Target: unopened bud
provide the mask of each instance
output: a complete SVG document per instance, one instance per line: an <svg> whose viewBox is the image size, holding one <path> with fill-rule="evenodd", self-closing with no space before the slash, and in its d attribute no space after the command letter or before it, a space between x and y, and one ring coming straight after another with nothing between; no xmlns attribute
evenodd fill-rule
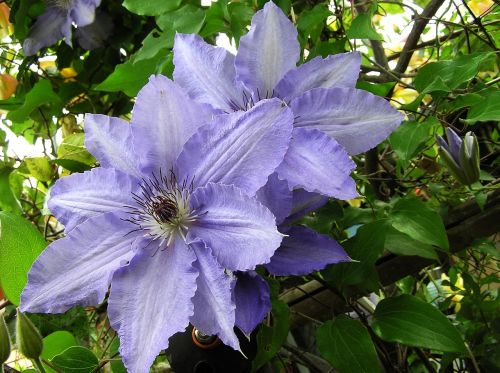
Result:
<svg viewBox="0 0 500 373"><path fill-rule="evenodd" d="M18 350L26 357L30 359L38 359L42 353L43 345L43 341L41 336L38 330L28 317L22 313L17 309L16 335L16 339Z"/></svg>
<svg viewBox="0 0 500 373"><path fill-rule="evenodd" d="M475 136L472 132L468 132L465 136L463 141L452 129L448 128L446 130L448 143L442 137L438 137L437 140L440 146L438 150L441 158L448 168L448 169L453 176L464 185L470 185L479 180L480 174L479 151L479 147L478 142Z"/></svg>
<svg viewBox="0 0 500 373"><path fill-rule="evenodd" d="M0 312L0 366L4 363L6 362L10 355L11 349L9 333L3 316L3 312Z"/></svg>

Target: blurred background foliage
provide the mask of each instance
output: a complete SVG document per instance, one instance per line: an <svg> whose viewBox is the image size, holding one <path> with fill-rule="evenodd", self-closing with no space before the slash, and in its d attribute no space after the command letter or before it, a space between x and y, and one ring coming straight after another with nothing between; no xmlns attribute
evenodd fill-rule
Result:
<svg viewBox="0 0 500 373"><path fill-rule="evenodd" d="M500 304L498 299L499 151L500 94L498 84L499 6L490 0L358 0L304 1L279 0L275 1L297 26L302 49L301 63L312 58L356 50L362 52L362 67L358 87L385 98L407 115L403 124L381 146L353 158L359 166L354 174L362 198L345 202L335 200L298 222L338 239L356 262L336 265L306 277L268 278L273 290L273 310L257 333L258 352L253 362L253 370L284 372L480 372L500 371ZM221 1L171 0L103 0L99 9L108 14L110 29L99 48L89 51L61 42L25 58L21 46L37 16L43 13L46 5L42 0L8 0L0 2L0 281L0 305L14 344L15 309L31 263L48 243L62 236L63 230L44 205L51 185L60 177L92 168L97 160L84 148L83 113L98 113L129 118L135 96L151 74L173 75L172 45L175 33L197 33L208 41L234 49L247 31L252 15L265 4L264 0ZM102 308L74 309L64 315L29 315L43 337L42 363L49 372L125 371L117 353L118 342ZM461 138L470 130L478 140L480 179L466 186L440 155L436 136L443 136L445 127L453 129ZM6 371L33 371L33 366L13 345ZM169 371L165 354L159 356L153 370Z"/></svg>

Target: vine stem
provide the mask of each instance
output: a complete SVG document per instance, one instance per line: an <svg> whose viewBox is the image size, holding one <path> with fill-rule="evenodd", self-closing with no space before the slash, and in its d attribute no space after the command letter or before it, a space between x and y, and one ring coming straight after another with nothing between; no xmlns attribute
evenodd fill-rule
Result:
<svg viewBox="0 0 500 373"><path fill-rule="evenodd" d="M40 359L41 358L35 358L37 359L32 359L32 361L40 373L46 373L46 371Z"/></svg>

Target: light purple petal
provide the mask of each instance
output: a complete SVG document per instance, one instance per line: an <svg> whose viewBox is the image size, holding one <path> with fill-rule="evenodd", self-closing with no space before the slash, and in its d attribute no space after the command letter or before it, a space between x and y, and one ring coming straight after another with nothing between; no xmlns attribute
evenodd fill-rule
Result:
<svg viewBox="0 0 500 373"><path fill-rule="evenodd" d="M196 186L202 186L209 182L215 182L230 185L232 184L242 189L250 195L254 195L267 181L268 176L272 173L281 162L287 150L291 134L293 119L292 112L277 99L261 101L250 110L244 113L236 113L225 115L199 129L197 133L187 141L176 163L177 169L181 180L194 178Z"/></svg>
<svg viewBox="0 0 500 373"><path fill-rule="evenodd" d="M351 260L345 251L336 241L325 235L321 235L308 228L299 226L294 226L285 232L288 236L284 238L281 247L277 250L269 263L264 266L271 274L280 276L287 275L305 275L324 268L330 264L349 261Z"/></svg>
<svg viewBox="0 0 500 373"><path fill-rule="evenodd" d="M96 7L100 4L101 0L73 0L71 7L70 14L71 17L78 27L86 26L90 24L94 21L95 15L95 11Z"/></svg>
<svg viewBox="0 0 500 373"><path fill-rule="evenodd" d="M263 9L259 11L253 16L250 31L240 39L240 45L235 61L237 79L245 84L248 89L252 91L257 99L272 97L275 86L288 71L295 68L300 55L300 50L296 30L292 23L272 1L266 3Z"/></svg>
<svg viewBox="0 0 500 373"><path fill-rule="evenodd" d="M169 338L174 334L185 330L193 313L193 304L191 300L195 293L196 285L197 271L192 264L196 259L194 252L180 240L176 240L169 248L156 250L153 256L150 251L151 246L133 258L128 266L120 268L113 276L110 295L108 302L108 315L111 325L120 338L120 353L123 362L129 372L140 373L147 373L155 358L162 350L167 348Z"/></svg>
<svg viewBox="0 0 500 373"><path fill-rule="evenodd" d="M21 310L34 313L61 313L76 305L87 306L95 306L102 302L108 289L112 274L124 262L130 259L133 254L133 243L137 236L133 234L126 234L132 229L130 223L122 220L119 215L112 213L106 213L90 219L75 228L65 237L50 244L35 261L28 274L28 282L21 296Z"/></svg>
<svg viewBox="0 0 500 373"><path fill-rule="evenodd" d="M35 54L43 47L51 46L64 37L66 37L67 41L71 46L71 20L68 16L66 11L53 7L48 7L44 13L39 16L30 30L28 36L24 41L23 46L23 51L26 56L30 56Z"/></svg>
<svg viewBox="0 0 500 373"><path fill-rule="evenodd" d="M337 141L347 150L350 155L355 155L373 148L388 137L399 125L404 116L396 110L384 99L365 91L351 88L334 88L328 89L318 88L309 91L292 101L290 105L295 115L295 127L316 128L326 133Z"/></svg>
<svg viewBox="0 0 500 373"><path fill-rule="evenodd" d="M329 56L324 59L319 56L311 60L295 69L290 70L281 80L276 87L276 92L279 97L290 100L301 95L307 91L316 88L322 88L343 87L354 88L356 84L359 74L361 62L361 55L357 52L350 52Z"/></svg>
<svg viewBox="0 0 500 373"><path fill-rule="evenodd" d="M288 183L284 180L279 180L277 173L274 173L269 176L267 183L257 191L256 198L274 214L276 218L276 222L278 225L290 214L292 207L292 192L288 187Z"/></svg>
<svg viewBox="0 0 500 373"><path fill-rule="evenodd" d="M250 97L244 90L243 85L235 80L234 56L224 49L207 44L202 38L197 35L176 34L174 45L174 63L175 67L173 75L175 82L185 89L190 96L200 102L209 104L216 108L229 112L245 108L245 97Z"/></svg>
<svg viewBox="0 0 500 373"><path fill-rule="evenodd" d="M321 195L321 194L309 192L303 189L297 189L293 191L292 205L292 209L290 214L287 218L282 224L289 224L296 220L325 205L328 201L328 197Z"/></svg>
<svg viewBox="0 0 500 373"><path fill-rule="evenodd" d="M49 209L60 222L65 225L66 232L70 231L77 225L89 218L107 212L124 210L124 206L135 205L132 194L138 186L138 180L114 169L107 169L100 167L85 172L81 174L77 173L58 179L51 190L48 205Z"/></svg>
<svg viewBox="0 0 500 373"><path fill-rule="evenodd" d="M198 269L199 275L196 282L197 287L195 295L193 299L194 307L194 313L190 320L191 324L193 325L203 333L207 335L218 335L222 342L236 350L240 350L238 338L234 332L235 320L235 305L232 299L232 280L230 276L226 274L224 268L220 265L212 254L211 250L200 241L191 245L196 254L197 260L193 265Z"/></svg>
<svg viewBox="0 0 500 373"><path fill-rule="evenodd" d="M281 242L282 236L276 229L275 219L271 212L254 198L249 197L236 187L210 183L206 186L198 188L191 196L191 207L201 215L189 228L187 240L194 241L198 238L204 241L211 249L218 261L223 267L233 270L243 270L254 269L257 264L267 263Z"/></svg>
<svg viewBox="0 0 500 373"><path fill-rule="evenodd" d="M103 115L91 114L86 114L84 123L85 137L85 146L97 159L102 167L107 168L115 168L127 174L141 178L141 174L139 170L133 145L130 124L122 119Z"/></svg>
<svg viewBox="0 0 500 373"><path fill-rule="evenodd" d="M176 84L164 76L158 75L150 77L149 81L139 92L133 110L131 124L134 145L142 171L146 173L158 172L160 168L166 173L171 169L185 142L195 133L199 126L211 119L212 111L208 106L197 103L190 99L184 91Z"/></svg>
<svg viewBox="0 0 500 373"><path fill-rule="evenodd" d="M459 156L460 152L460 148L463 140L450 128L448 126L445 130L448 142L448 146L447 149L457 163L460 163Z"/></svg>
<svg viewBox="0 0 500 373"><path fill-rule="evenodd" d="M236 324L246 335L250 334L271 310L270 295L269 287L266 281L254 271L248 271L246 272L239 272L235 273L237 280L234 289L234 296L236 307Z"/></svg>
<svg viewBox="0 0 500 373"><path fill-rule="evenodd" d="M305 128L295 128L293 134L289 149L282 163L277 170L279 177L288 181L290 188L302 188L310 192L316 192L340 199L351 199L358 196L354 180L350 177L350 173L355 167L355 163L351 160L343 147L330 137L318 130Z"/></svg>

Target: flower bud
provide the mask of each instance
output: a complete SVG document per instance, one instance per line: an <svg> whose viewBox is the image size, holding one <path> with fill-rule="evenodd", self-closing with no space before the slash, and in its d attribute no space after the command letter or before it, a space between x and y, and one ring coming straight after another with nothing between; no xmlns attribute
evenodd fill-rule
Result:
<svg viewBox="0 0 500 373"><path fill-rule="evenodd" d="M10 339L8 330L3 316L3 312L0 312L0 367L9 358L11 350Z"/></svg>
<svg viewBox="0 0 500 373"><path fill-rule="evenodd" d="M21 313L18 308L17 312L16 333L16 338L18 350L26 357L30 359L38 359L42 353L43 345L43 341L41 336L38 330L27 316Z"/></svg>
<svg viewBox="0 0 500 373"><path fill-rule="evenodd" d="M463 141L452 129L446 127L447 143L443 138L438 136L437 141L440 145L438 152L441 158L448 168L451 174L460 182L465 185L470 185L479 180L480 174L479 151L479 147L478 142L475 136L472 132L468 132L465 136Z"/></svg>

